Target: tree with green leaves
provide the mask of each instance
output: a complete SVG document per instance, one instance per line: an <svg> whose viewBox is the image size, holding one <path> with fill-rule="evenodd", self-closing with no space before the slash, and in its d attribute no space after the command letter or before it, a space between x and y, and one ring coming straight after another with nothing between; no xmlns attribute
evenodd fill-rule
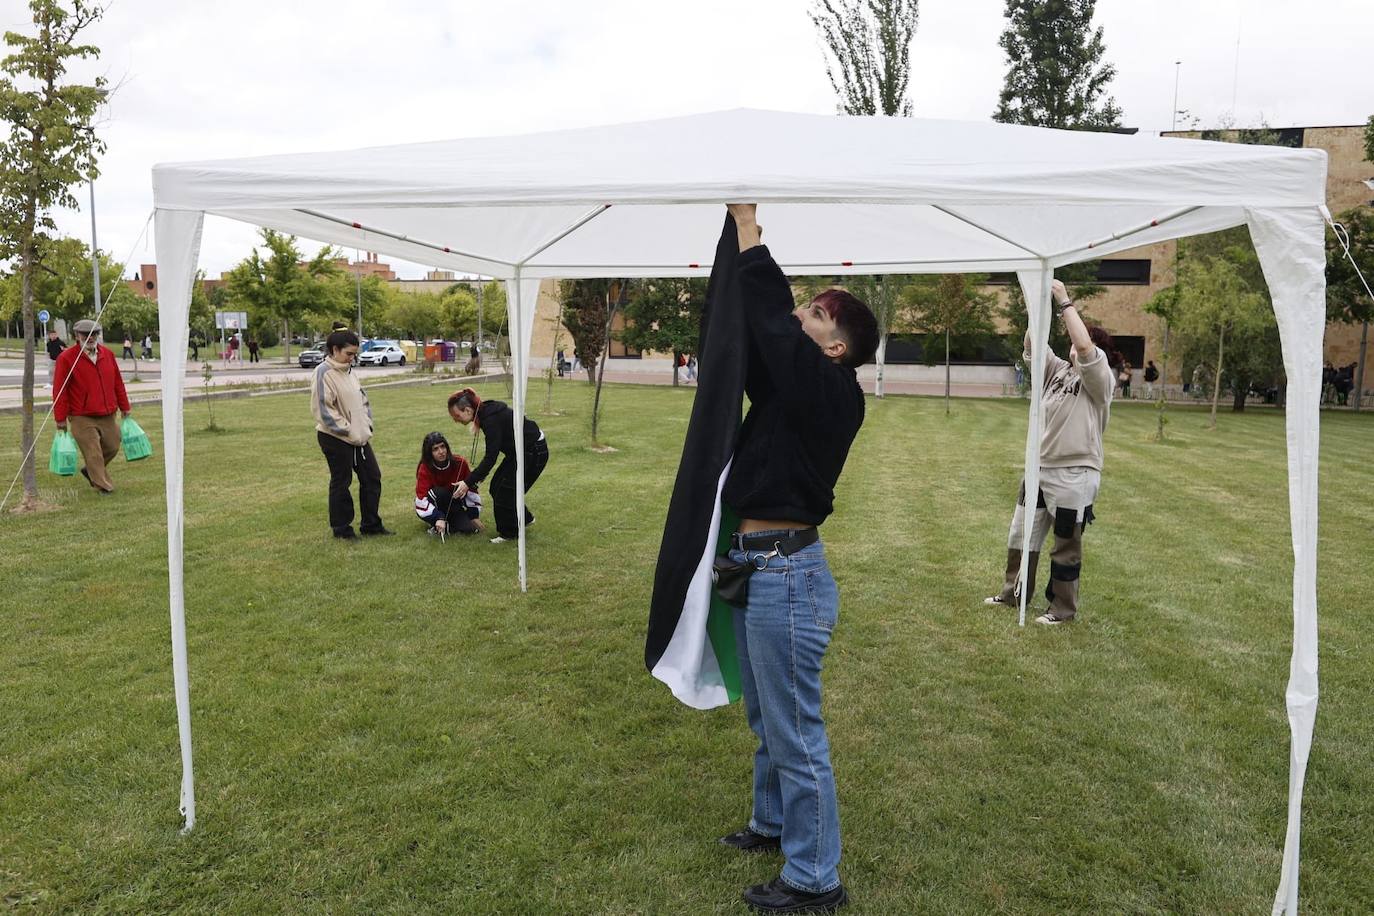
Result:
<svg viewBox="0 0 1374 916"><path fill-rule="evenodd" d="M1120 126L1122 111L1107 91L1116 74L1114 65L1103 62L1105 47L1102 27L1092 28L1096 0L1006 0L1007 25L998 42L1007 56L1008 68L993 117L997 122L1067 129L1101 130Z"/></svg>
<svg viewBox="0 0 1374 916"><path fill-rule="evenodd" d="M395 293L380 326L405 338L423 341L439 335L444 326L445 320L441 297L432 293Z"/></svg>
<svg viewBox="0 0 1374 916"><path fill-rule="evenodd" d="M1020 283L1013 280L1008 287L1005 300L999 311L1007 329L1003 339L1007 358L1013 362L1021 359L1023 352L1023 341L1029 326L1028 310ZM1078 306L1078 312L1085 322L1090 322L1087 305L1090 301L1105 292L1105 287L1097 281L1100 259L1064 266L1055 271L1055 277L1065 283L1070 295ZM1051 321L1049 333L1049 348L1055 352L1066 353L1071 343L1061 322Z"/></svg>
<svg viewBox="0 0 1374 916"><path fill-rule="evenodd" d="M211 293L206 287L204 271L198 270L192 288L188 312L189 340L190 336L197 336L203 342L207 333L213 328L215 307Z"/></svg>
<svg viewBox="0 0 1374 916"><path fill-rule="evenodd" d="M564 324L573 338L574 354L588 374L589 384L595 384L597 372L605 346L606 330L610 326L609 300L612 286L616 281L604 279L578 279L559 281L557 288Z"/></svg>
<svg viewBox="0 0 1374 916"><path fill-rule="evenodd" d="M1344 239L1329 229L1327 235L1327 320L1350 324L1358 322L1362 325L1358 364L1355 375L1353 407L1357 412L1362 408L1369 324L1374 318L1374 300L1365 284L1374 285L1374 208L1361 206L1340 214L1337 220L1344 234ZM1374 142L1374 130L1370 135L1370 142Z"/></svg>
<svg viewBox="0 0 1374 916"><path fill-rule="evenodd" d="M1374 163L1374 115L1371 115L1368 120L1365 129L1364 137L1365 145L1365 159Z"/></svg>
<svg viewBox="0 0 1374 916"><path fill-rule="evenodd" d="M881 399L884 395L885 354L889 336L900 325L904 302L904 292L914 278L908 275L859 275L847 279L845 285L847 290L866 304L874 315L878 325L879 343L875 355L876 371L875 396Z"/></svg>
<svg viewBox="0 0 1374 916"><path fill-rule="evenodd" d="M707 282L706 278L660 278L635 282L631 285L624 311L627 326L619 334L620 339L628 348L672 354L672 385L679 386L679 356L694 353L699 344L700 322L704 307Z"/></svg>
<svg viewBox="0 0 1374 916"><path fill-rule="evenodd" d="M352 313L353 309L345 307L342 284L329 282L339 273L336 251L327 246L308 262L302 263L295 237L268 229L261 229L262 244L268 253L264 259L256 246L249 256L227 274L230 299L233 305L249 312L250 323L259 316L281 322L285 363L290 364L291 323L296 322L317 323L320 318Z"/></svg>
<svg viewBox="0 0 1374 916"><path fill-rule="evenodd" d="M71 323L82 318L92 318L95 314L94 281L89 247L79 239L67 237L55 238L41 237L37 249L38 254L30 284L30 290L35 311L46 308L54 318ZM118 279L124 268L103 251L99 255L103 289L101 295L102 301L122 290L129 291ZM0 280L6 291L0 298L16 314L20 313L22 301L22 275L16 272ZM0 317L7 317L4 305L0 305Z"/></svg>
<svg viewBox="0 0 1374 916"><path fill-rule="evenodd" d="M466 340L475 339L477 327L477 298L473 290L465 285L455 285L448 288L440 298L441 324L441 332L448 340Z"/></svg>
<svg viewBox="0 0 1374 916"><path fill-rule="evenodd" d="M1177 349L1185 365L1205 365L1213 379L1212 406L1209 427L1214 428L1223 380L1233 391L1233 411L1243 411L1249 390L1253 385L1276 386L1282 379L1282 357L1275 317L1262 278L1257 280L1258 260L1247 240L1246 246L1234 245L1216 253L1186 254L1181 261L1179 280L1171 318Z"/></svg>
<svg viewBox="0 0 1374 916"><path fill-rule="evenodd" d="M85 0L29 0L32 34L5 32L4 41L10 52L0 62L0 121L7 126L7 136L0 143L0 261L17 259L25 344L22 389L21 451L24 494L21 510L38 508L38 492L34 466L34 276L39 267L41 239L56 228L50 214L55 207L74 208L78 205L71 186L97 176L97 158L106 149L91 129L97 110L107 97L106 81L98 76L89 85L67 80L69 64L100 55L97 46L78 43L81 33L101 18L104 9Z"/></svg>
<svg viewBox="0 0 1374 916"><path fill-rule="evenodd" d="M117 283L105 301L101 324L108 340L116 340L122 335L137 341L157 329L159 317L157 302L135 293L122 283ZM134 359L132 381L138 381L138 355ZM134 349L135 355L141 351L137 344Z"/></svg>
<svg viewBox="0 0 1374 916"><path fill-rule="evenodd" d="M575 354L583 363L595 388L591 418L592 439L596 443L599 426L599 410L604 379L605 364L616 314L623 310L629 300L629 282L624 280L595 278L559 281L558 294L565 325L574 338Z"/></svg>
<svg viewBox="0 0 1374 916"><path fill-rule="evenodd" d="M326 248L328 258L333 262L333 269L318 277L326 289L314 301L327 304L313 308L306 320L314 325L315 330L330 328L335 320L346 320L351 328L358 324L359 303L361 304L362 326L354 329L362 336L364 330L371 337L383 336L381 325L391 304L391 291L386 281L375 275L360 276L356 270L343 268L335 258L335 251Z"/></svg>
<svg viewBox="0 0 1374 916"><path fill-rule="evenodd" d="M934 365L938 348L928 345L940 337L944 337L945 388L946 415L950 414L951 376L951 350L956 347L978 346L996 335L993 318L998 296L986 291L986 275L962 274L945 274L920 277L903 292L903 306L912 323L927 334L923 355L927 365Z"/></svg>
<svg viewBox="0 0 1374 916"><path fill-rule="evenodd" d="M910 76L910 49L918 21L918 0L815 0L809 15L827 50L826 73L840 102L839 111L849 115L912 116L912 103L907 94Z"/></svg>

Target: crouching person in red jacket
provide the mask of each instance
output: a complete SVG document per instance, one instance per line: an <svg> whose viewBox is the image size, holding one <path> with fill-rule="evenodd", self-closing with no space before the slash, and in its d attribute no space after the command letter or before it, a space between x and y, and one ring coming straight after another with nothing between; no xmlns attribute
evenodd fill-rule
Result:
<svg viewBox="0 0 1374 916"><path fill-rule="evenodd" d="M127 418L132 408L113 352L99 343L97 326L94 321L85 318L74 325L75 345L60 352L53 366L54 402L54 419L59 430L66 430L68 422L85 462L81 472L93 487L105 495L114 491L114 485L108 473L108 465L120 451L121 431L114 417L117 410Z"/></svg>
<svg viewBox="0 0 1374 916"><path fill-rule="evenodd" d="M472 535L484 529L479 519L481 500L475 490L469 488L460 494L454 494L459 482L466 482L472 472L464 456L453 454L446 438L436 431L427 434L423 441L420 461L417 467L415 509L418 517L429 526L428 534L441 537L452 532Z"/></svg>

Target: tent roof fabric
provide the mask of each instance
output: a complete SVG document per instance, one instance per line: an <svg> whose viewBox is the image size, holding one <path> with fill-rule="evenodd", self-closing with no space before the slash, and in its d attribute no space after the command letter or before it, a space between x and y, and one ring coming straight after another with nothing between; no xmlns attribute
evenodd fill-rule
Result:
<svg viewBox="0 0 1374 916"><path fill-rule="evenodd" d="M1320 151L965 122L782 113L744 109L643 122L493 138L476 138L352 150L159 165L153 171L156 207L204 211L328 242L499 277L526 276L668 276L706 273L721 202L759 200L769 240L791 273L982 272L1080 260L1155 241L1244 223L1244 209L1319 206L1324 203L1326 155Z"/></svg>

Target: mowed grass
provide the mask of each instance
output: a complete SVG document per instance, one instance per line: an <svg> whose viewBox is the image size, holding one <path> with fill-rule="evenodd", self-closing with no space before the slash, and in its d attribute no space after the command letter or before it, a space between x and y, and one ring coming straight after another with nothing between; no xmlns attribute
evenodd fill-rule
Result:
<svg viewBox="0 0 1374 916"><path fill-rule="evenodd" d="M332 541L325 522L326 471L301 394L217 401L214 416L229 432L205 433L205 404L187 405L186 589L199 825L179 835L179 759L170 659L160 414L140 409L159 456L114 467L118 495L99 499L82 481L40 477L61 511L0 521L0 899L18 911L268 913L740 913L739 889L775 875L778 859L738 857L714 842L748 818L752 741L739 706L702 713L682 707L642 666L643 638L657 548L693 391L608 386L602 436L617 452L590 451L588 386L557 385L553 415L535 414L549 435L552 462L531 495L530 592L518 592L514 546L427 538L409 507L421 436L440 427L465 451L471 442L444 415L444 389L425 385L374 389L385 520L399 536L353 544ZM1200 412L1173 408L1168 443L1152 443L1153 409L1132 403L1113 410L1099 520L1087 533L1082 622L1055 630L1027 627L980 604L999 579L1026 424L1025 402L957 400L948 418L939 399L873 399L823 533L842 595L841 618L827 660L825 697L845 835L842 871L857 913L1252 913L1268 911L1278 877L1288 790L1288 730L1283 704L1291 644L1291 559L1282 415L1267 410L1223 417L1213 433ZM1302 894L1307 914L1374 911L1374 716L1370 716L1374 417L1323 416L1320 587L1323 691L1304 807ZM18 418L0 417L4 482L17 467Z"/></svg>

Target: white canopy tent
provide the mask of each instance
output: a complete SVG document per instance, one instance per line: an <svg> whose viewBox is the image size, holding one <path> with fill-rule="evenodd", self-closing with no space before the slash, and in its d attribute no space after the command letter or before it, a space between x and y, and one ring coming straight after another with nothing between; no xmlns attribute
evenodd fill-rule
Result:
<svg viewBox="0 0 1374 916"><path fill-rule="evenodd" d="M1291 732L1289 826L1274 911L1296 913L1301 796L1317 701L1316 587L1318 418L1324 308L1325 154L1321 151L1054 130L995 124L738 111L510 137L468 139L335 152L158 165L153 169L161 340L168 353L182 350L205 212L334 244L501 279L507 283L517 417L523 416L533 316L540 278L682 276L708 273L725 201L758 201L770 248L790 275L1015 271L1027 295L1033 344L1032 402L1025 458L1028 493L1038 486L1041 387L1050 319L1049 284L1054 268L1154 242L1248 224L1272 294L1288 375L1287 433L1292 531L1294 644L1286 699ZM195 823L182 571L183 362L163 367L169 569L175 683L183 762L181 803L188 830ZM521 587L527 583L523 520L518 555ZM523 453L522 424L516 421L517 453Z"/></svg>

